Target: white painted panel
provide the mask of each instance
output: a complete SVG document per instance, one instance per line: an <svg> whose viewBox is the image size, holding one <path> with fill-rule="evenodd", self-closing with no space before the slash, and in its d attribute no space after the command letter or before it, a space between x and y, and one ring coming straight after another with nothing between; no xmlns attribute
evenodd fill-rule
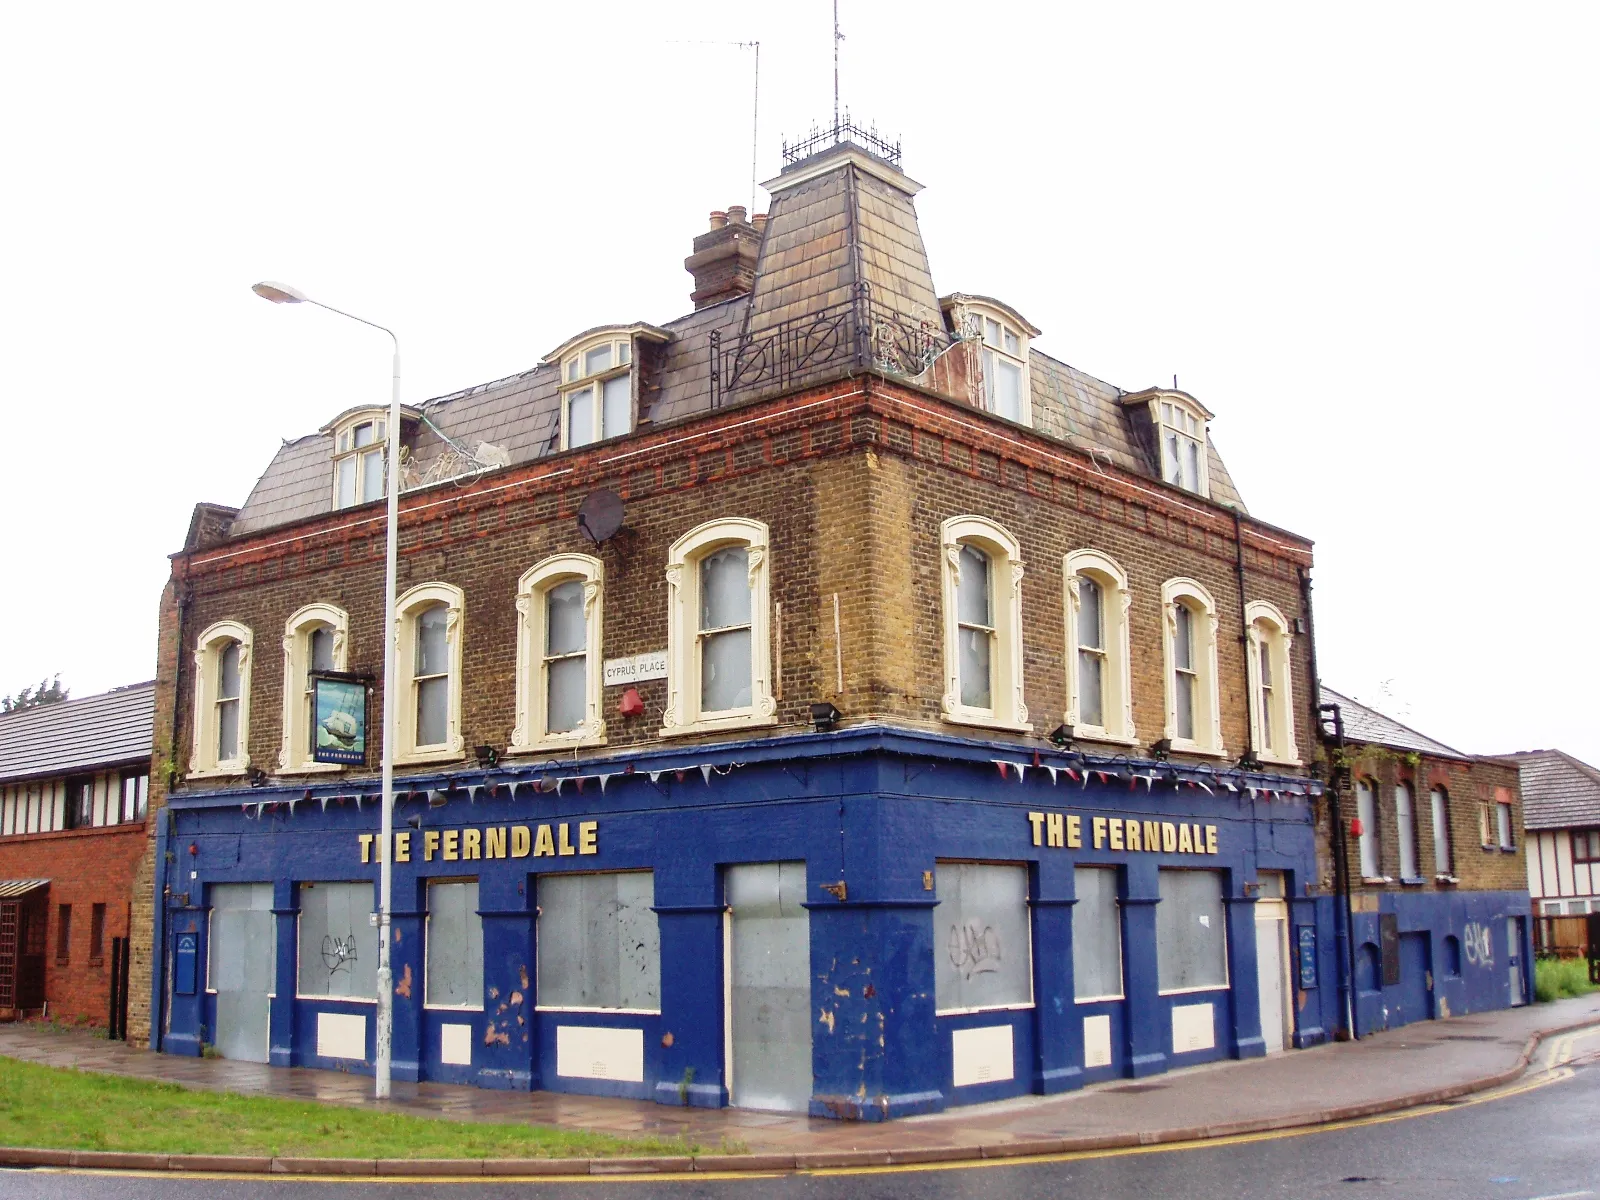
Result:
<svg viewBox="0 0 1600 1200"><path fill-rule="evenodd" d="M1172 1010L1173 1053L1190 1052L1214 1048L1215 1042L1213 1005L1209 1003L1175 1006Z"/></svg>
<svg viewBox="0 0 1600 1200"><path fill-rule="evenodd" d="M1590 875L1591 867L1586 863L1579 864L1575 861L1573 866L1574 886L1574 894L1580 896L1586 896L1592 893Z"/></svg>
<svg viewBox="0 0 1600 1200"><path fill-rule="evenodd" d="M644 1082L643 1030L638 1029L574 1026L557 1026L557 1074L564 1077L602 1079L632 1082Z"/></svg>
<svg viewBox="0 0 1600 1200"><path fill-rule="evenodd" d="M365 1060L367 1018L365 1014L324 1013L318 1013L317 1028L317 1053L319 1057Z"/></svg>
<svg viewBox="0 0 1600 1200"><path fill-rule="evenodd" d="M1010 1024L954 1031L952 1035L953 1080L955 1087L1010 1080L1014 1077L1013 1031Z"/></svg>
<svg viewBox="0 0 1600 1200"><path fill-rule="evenodd" d="M449 1065L463 1065L470 1066L472 1062L472 1028L470 1024L451 1023L440 1026L441 1047L441 1063Z"/></svg>
<svg viewBox="0 0 1600 1200"><path fill-rule="evenodd" d="M1575 894L1570 837L1558 837L1556 839L1556 849L1558 894L1562 896L1571 896Z"/></svg>
<svg viewBox="0 0 1600 1200"><path fill-rule="evenodd" d="M1083 1026L1085 1054L1084 1068L1089 1069L1108 1066L1112 1064L1111 1032L1111 1023L1109 1014L1084 1017Z"/></svg>
<svg viewBox="0 0 1600 1200"><path fill-rule="evenodd" d="M1540 896L1553 897L1559 894L1555 886L1556 872L1556 863L1555 850L1556 834L1544 833L1540 835L1540 849Z"/></svg>

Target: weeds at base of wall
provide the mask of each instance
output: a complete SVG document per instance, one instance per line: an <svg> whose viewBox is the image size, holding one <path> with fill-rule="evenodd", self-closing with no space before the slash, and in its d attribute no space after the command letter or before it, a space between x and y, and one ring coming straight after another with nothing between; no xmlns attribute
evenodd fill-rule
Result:
<svg viewBox="0 0 1600 1200"><path fill-rule="evenodd" d="M1534 967L1534 993L1537 1001L1548 1003L1559 999L1586 995L1597 990L1596 985L1590 982L1587 961L1583 959L1563 959L1544 957L1536 960Z"/></svg>

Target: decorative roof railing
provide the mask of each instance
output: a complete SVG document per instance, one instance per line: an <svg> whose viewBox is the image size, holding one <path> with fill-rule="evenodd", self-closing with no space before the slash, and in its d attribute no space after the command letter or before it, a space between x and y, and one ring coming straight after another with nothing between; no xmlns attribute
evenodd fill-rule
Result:
<svg viewBox="0 0 1600 1200"><path fill-rule="evenodd" d="M869 128L855 124L847 111L842 119L837 118L828 126L813 125L809 134L804 138L792 144L785 139L782 144L782 158L785 165L791 165L829 146L845 142L854 143L897 168L901 165L901 144L898 138L891 144L885 136L878 133L875 123Z"/></svg>

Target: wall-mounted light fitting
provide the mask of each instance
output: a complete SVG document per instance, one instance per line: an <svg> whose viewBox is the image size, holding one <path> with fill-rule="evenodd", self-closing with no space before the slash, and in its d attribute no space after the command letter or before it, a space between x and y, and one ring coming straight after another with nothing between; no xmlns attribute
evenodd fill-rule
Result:
<svg viewBox="0 0 1600 1200"><path fill-rule="evenodd" d="M500 757L499 751L494 746L485 744L474 747L474 752L478 766L482 768L492 768L498 764Z"/></svg>
<svg viewBox="0 0 1600 1200"><path fill-rule="evenodd" d="M1064 723L1057 726L1049 735L1050 742L1060 748L1066 748L1072 744L1074 737L1075 731L1073 726Z"/></svg>
<svg viewBox="0 0 1600 1200"><path fill-rule="evenodd" d="M829 731L835 728L842 715L838 709L830 702L813 703L810 707L810 714L814 727L817 732Z"/></svg>
<svg viewBox="0 0 1600 1200"><path fill-rule="evenodd" d="M1150 751L1153 757L1159 760L1166 760L1170 755L1172 748L1172 742L1170 738L1163 738L1151 744Z"/></svg>

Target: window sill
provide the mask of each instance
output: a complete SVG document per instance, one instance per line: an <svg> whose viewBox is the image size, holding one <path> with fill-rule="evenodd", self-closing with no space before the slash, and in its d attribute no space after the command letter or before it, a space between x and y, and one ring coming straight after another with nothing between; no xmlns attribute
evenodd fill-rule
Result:
<svg viewBox="0 0 1600 1200"><path fill-rule="evenodd" d="M1183 996L1209 992L1218 992L1227 991L1232 984L1226 982L1221 984L1209 985L1199 985L1191 987L1158 991L1158 996Z"/></svg>
<svg viewBox="0 0 1600 1200"><path fill-rule="evenodd" d="M424 1003L424 1011L435 1012L470 1013L481 1013L485 1011L484 1005L450 1005L431 1003Z"/></svg>
<svg viewBox="0 0 1600 1200"><path fill-rule="evenodd" d="M1508 854L1516 854L1517 848L1515 847L1502 846L1498 848L1501 853Z"/></svg>
<svg viewBox="0 0 1600 1200"><path fill-rule="evenodd" d="M362 1005L376 1005L376 997L357 997L304 995L296 994L295 1000L304 1002L335 1003Z"/></svg>
<svg viewBox="0 0 1600 1200"><path fill-rule="evenodd" d="M1305 766L1303 761L1294 756L1281 757L1265 752L1257 751L1257 758L1262 763L1285 767L1298 768Z"/></svg>
<svg viewBox="0 0 1600 1200"><path fill-rule="evenodd" d="M657 1017L661 1015L661 1009L621 1008L586 1006L535 1005L535 1012L546 1013L576 1015L601 1015Z"/></svg>
<svg viewBox="0 0 1600 1200"><path fill-rule="evenodd" d="M1402 877L1400 881L1403 886L1410 887L1420 887L1425 885L1427 881L1422 877Z"/></svg>
<svg viewBox="0 0 1600 1200"><path fill-rule="evenodd" d="M393 761L395 766L408 765L428 764L460 760L464 757L463 748L459 743L396 754Z"/></svg>
<svg viewBox="0 0 1600 1200"><path fill-rule="evenodd" d="M1074 727L1073 736L1074 742L1080 741L1128 746L1135 746L1139 744L1137 737L1131 733L1127 736L1098 730L1093 728Z"/></svg>
<svg viewBox="0 0 1600 1200"><path fill-rule="evenodd" d="M1386 876L1370 877L1362 876L1361 883L1366 886L1384 886L1394 882L1393 878Z"/></svg>
<svg viewBox="0 0 1600 1200"><path fill-rule="evenodd" d="M995 1013L1012 1012L1032 1010L1035 1006L1034 1001L1007 1004L936 1010L935 1014L936 1018L979 1015L987 1013Z"/></svg>
<svg viewBox="0 0 1600 1200"><path fill-rule="evenodd" d="M566 736L542 738L524 743L508 744L504 752L505 757L543 754L558 751L607 745L607 737L603 722L597 733L586 733L581 736Z"/></svg>
<svg viewBox="0 0 1600 1200"><path fill-rule="evenodd" d="M1208 757L1222 759L1228 757L1226 747L1220 745L1214 748L1205 746L1196 742L1173 738L1171 742L1171 752L1175 753L1201 757Z"/></svg>
<svg viewBox="0 0 1600 1200"><path fill-rule="evenodd" d="M1080 1005L1119 1002L1123 1001L1126 997L1122 994L1098 996L1075 998L1074 1003Z"/></svg>
<svg viewBox="0 0 1600 1200"><path fill-rule="evenodd" d="M679 725L664 725L658 730L657 737L672 738L710 732L774 726L778 723L776 715L760 715L753 710L748 713L740 713L736 715L701 718Z"/></svg>
<svg viewBox="0 0 1600 1200"><path fill-rule="evenodd" d="M279 777L290 777L298 775L325 774L351 769L361 769L355 764L308 762L285 764L280 759L280 766L275 774Z"/></svg>
<svg viewBox="0 0 1600 1200"><path fill-rule="evenodd" d="M1030 733L1035 732L1032 723L1009 721L992 715L978 712L947 711L940 714L945 722L968 726L1001 730L1009 732Z"/></svg>
<svg viewBox="0 0 1600 1200"><path fill-rule="evenodd" d="M249 759L197 769L192 769L185 774L185 781L200 779L234 777L242 776L247 773L251 765Z"/></svg>

